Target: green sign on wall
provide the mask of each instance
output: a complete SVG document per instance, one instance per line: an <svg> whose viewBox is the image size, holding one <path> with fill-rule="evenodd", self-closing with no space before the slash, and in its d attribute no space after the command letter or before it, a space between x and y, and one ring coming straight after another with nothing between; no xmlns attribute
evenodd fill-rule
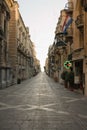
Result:
<svg viewBox="0 0 87 130"><path fill-rule="evenodd" d="M72 63L69 61L65 61L64 66L66 69L70 69L72 67Z"/></svg>

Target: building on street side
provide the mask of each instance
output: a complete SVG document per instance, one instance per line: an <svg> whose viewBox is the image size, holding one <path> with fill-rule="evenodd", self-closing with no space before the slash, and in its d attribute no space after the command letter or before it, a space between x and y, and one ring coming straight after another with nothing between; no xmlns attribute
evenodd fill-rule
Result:
<svg viewBox="0 0 87 130"><path fill-rule="evenodd" d="M25 27L27 26L25 25L22 17L19 10L19 5L17 1L13 0L0 0L0 88L7 87L16 83L18 83L19 79L22 81L32 77L34 75L35 67L38 66L36 69L38 68L38 74L39 72L40 67L40 63L39 61L37 66L37 62L35 62L34 63L34 59L37 61L39 60L36 57L35 48L34 44L31 40L29 32L29 27Z"/></svg>
<svg viewBox="0 0 87 130"><path fill-rule="evenodd" d="M8 85L11 81L10 76L10 72L11 68L8 55L9 41L9 26L10 14L10 10L5 0L0 0L0 88L8 86Z"/></svg>
<svg viewBox="0 0 87 130"><path fill-rule="evenodd" d="M55 31L55 36L54 41L51 47L48 51L49 56L48 57L48 65L46 64L45 68L47 68L49 73L50 69L54 75L57 74L58 82L62 83L61 82L61 73L64 71L69 71L64 67L64 63L69 60L72 64L72 68L74 73L74 87L75 89L79 89L81 90L83 94L87 95L87 35L87 1L85 0L67 0L67 2L65 5L64 10L63 8L60 12L60 16L59 16ZM54 65L54 69L52 69L53 67ZM49 65L52 64L52 66ZM51 51L52 50L54 51Z"/></svg>

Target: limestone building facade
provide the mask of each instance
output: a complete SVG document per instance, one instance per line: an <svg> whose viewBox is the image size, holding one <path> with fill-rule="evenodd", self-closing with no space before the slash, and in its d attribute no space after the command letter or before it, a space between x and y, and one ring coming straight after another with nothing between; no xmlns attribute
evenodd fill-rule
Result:
<svg viewBox="0 0 87 130"><path fill-rule="evenodd" d="M10 75L9 77L11 67L10 64L8 55L9 41L9 32L8 34L9 30L9 25L10 15L10 11L8 6L5 0L0 0L0 88L8 86L8 85L11 81L10 80Z"/></svg>
<svg viewBox="0 0 87 130"><path fill-rule="evenodd" d="M35 66L36 68L37 64L40 66L40 62L38 63L33 61L37 60L35 52L35 47L32 41L31 40L29 32L29 28L25 25L22 17L19 10L19 6L17 1L13 0L0 0L0 86L1 88L6 87L7 87L16 83L20 77L21 82L22 81L26 79L30 78L34 75L35 71Z"/></svg>
<svg viewBox="0 0 87 130"><path fill-rule="evenodd" d="M64 9L60 11L60 15L58 19L58 22L56 27L55 32L54 44L56 45L54 51L55 53L57 49L57 56L54 52L54 58L55 59L59 56L57 64L57 68L56 71L58 71L57 77L58 75L58 79L59 83L61 80L61 76L60 78L61 72L65 70L64 66L64 62L67 60L71 61L74 73L74 83L75 87L81 89L82 93L86 95L87 95L87 1L85 0L67 0L67 4L66 2ZM68 16L73 19L72 23L69 25L67 29L65 35L63 32L63 25L66 16ZM54 60L54 65L55 67L56 61L56 60ZM62 44L62 40L66 45ZM49 58L48 56L48 60L49 62ZM60 62L60 66L59 64ZM55 71L54 72L55 74Z"/></svg>

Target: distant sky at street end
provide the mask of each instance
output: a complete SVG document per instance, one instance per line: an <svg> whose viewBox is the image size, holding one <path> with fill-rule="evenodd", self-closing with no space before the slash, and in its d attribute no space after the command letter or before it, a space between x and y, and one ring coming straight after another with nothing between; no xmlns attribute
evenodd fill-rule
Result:
<svg viewBox="0 0 87 130"><path fill-rule="evenodd" d="M55 32L54 34L56 26L58 21L58 19L60 15L60 12L63 8L64 10L65 4L66 4L68 0L17 0L19 4L19 9L24 22L26 26L30 27L29 28L32 42L34 42L36 49L37 57L40 61L41 67L43 71L43 67L45 64L45 60L47 56L49 45L52 45L54 40Z"/></svg>

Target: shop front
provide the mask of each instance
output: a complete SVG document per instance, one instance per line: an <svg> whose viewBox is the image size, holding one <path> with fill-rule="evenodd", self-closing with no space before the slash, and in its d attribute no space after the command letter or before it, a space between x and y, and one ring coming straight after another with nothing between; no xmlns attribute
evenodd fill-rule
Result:
<svg viewBox="0 0 87 130"><path fill-rule="evenodd" d="M83 50L77 50L77 51L73 53L72 58L73 65L74 75L74 85L75 89L80 89L84 95L84 79L85 75L83 71L83 65L84 67L83 62L84 64Z"/></svg>

